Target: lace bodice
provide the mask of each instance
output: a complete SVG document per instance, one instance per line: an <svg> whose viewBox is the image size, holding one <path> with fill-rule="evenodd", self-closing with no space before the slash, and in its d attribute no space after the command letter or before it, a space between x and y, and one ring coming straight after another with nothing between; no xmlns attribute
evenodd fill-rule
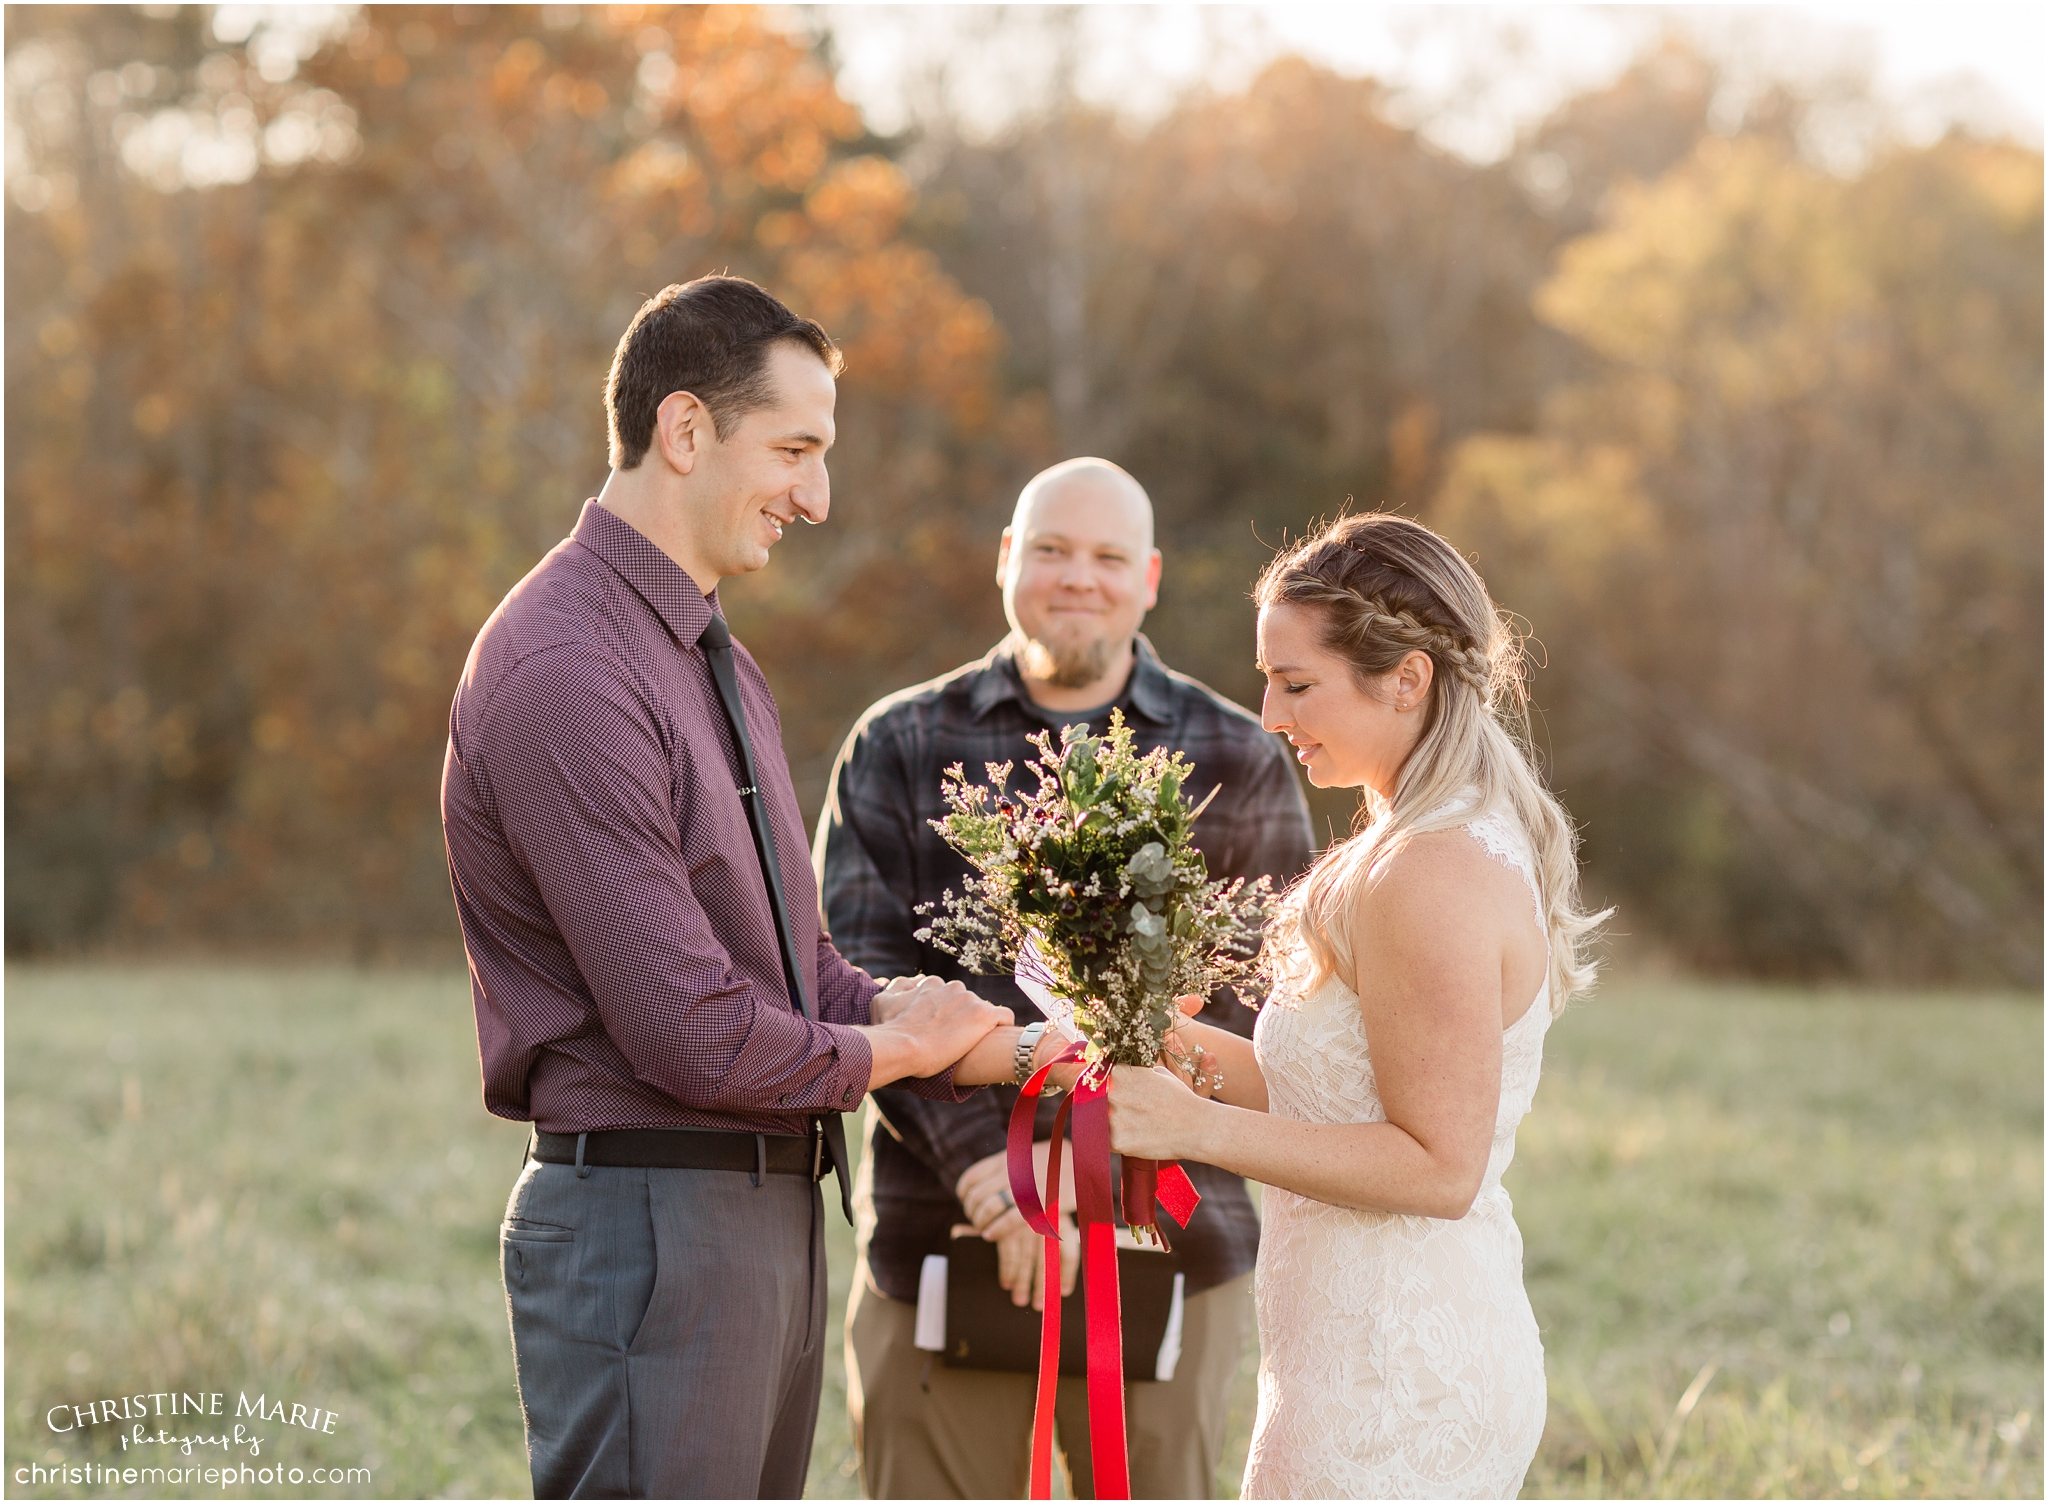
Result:
<svg viewBox="0 0 2048 1504"><path fill-rule="evenodd" d="M1356 993L1332 976L1307 997L1295 998L1281 992L1268 1006L1286 1017L1258 1029L1257 1052L1268 1086L1271 1112L1310 1122L1365 1122L1385 1120ZM1503 1035L1502 1085L1492 1152L1480 1195L1497 1187L1513 1156L1515 1129L1532 1106L1540 1071L1542 1044L1552 1013L1547 981L1519 1019ZM1518 828L1496 813L1462 826L1497 859L1517 870L1529 887L1538 925L1544 925L1532 859Z"/></svg>
<svg viewBox="0 0 2048 1504"><path fill-rule="evenodd" d="M1541 1345L1522 1285L1521 1243L1501 1176L1513 1158L1516 1128L1533 1103L1551 1011L1547 983L1503 1037L1502 1087L1487 1171L1470 1213L1458 1221L1355 1211L1269 1188L1257 1280L1262 1346L1259 1415L1244 1489L1245 1497L1509 1497L1517 1492L1542 1430L1546 1402ZM1311 1123L1385 1121L1357 993L1332 977L1303 996L1278 993L1262 1010L1254 1041L1273 1113ZM1462 827L1537 891L1527 839L1507 817L1492 813Z"/></svg>

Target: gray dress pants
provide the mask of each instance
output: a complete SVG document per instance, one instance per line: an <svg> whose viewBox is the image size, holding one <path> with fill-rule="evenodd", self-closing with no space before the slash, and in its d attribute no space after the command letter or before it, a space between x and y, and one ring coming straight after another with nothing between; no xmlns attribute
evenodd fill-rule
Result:
<svg viewBox="0 0 2048 1504"><path fill-rule="evenodd" d="M529 1162L515 1184L501 1231L501 1256L535 1497L799 1498L803 1492L820 1400L827 1289L820 1190L806 1178L770 1173L757 1188L747 1172L586 1167Z"/></svg>

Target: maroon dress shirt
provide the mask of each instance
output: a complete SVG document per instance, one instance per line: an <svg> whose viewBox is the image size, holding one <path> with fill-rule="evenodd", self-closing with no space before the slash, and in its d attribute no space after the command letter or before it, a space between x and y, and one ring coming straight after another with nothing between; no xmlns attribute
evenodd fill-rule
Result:
<svg viewBox="0 0 2048 1504"><path fill-rule="evenodd" d="M802 1018L788 1000L771 908L740 793L737 752L698 638L717 603L651 541L592 500L571 535L508 594L477 636L455 696L441 798L451 875L471 970L486 1107L559 1134L633 1127L692 1127L801 1135L815 1113L855 1108L867 1089L873 1054L862 1033L877 982L842 958L822 930L806 838L780 740L779 714L759 666L737 642L733 654L799 957L814 957L815 1017ZM950 1073L905 1086L941 1100L957 1100Z"/></svg>

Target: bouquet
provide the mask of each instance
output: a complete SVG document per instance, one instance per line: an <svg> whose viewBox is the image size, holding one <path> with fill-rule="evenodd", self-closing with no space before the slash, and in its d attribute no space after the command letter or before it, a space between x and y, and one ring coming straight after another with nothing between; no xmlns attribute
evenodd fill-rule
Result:
<svg viewBox="0 0 2048 1504"><path fill-rule="evenodd" d="M1162 748L1140 755L1120 711L1112 711L1107 735L1094 738L1081 725L1064 728L1057 751L1043 731L1032 738L1038 789L1027 795L1007 792L1013 764L988 764L988 785L971 784L958 763L945 773L946 817L932 824L974 867L961 892L920 908L932 918L917 937L954 956L977 975L1011 972L1057 1023L1084 1042L1089 1070L1102 1079L1114 1064L1149 1066L1160 1057L1168 1033L1180 1020L1175 997L1254 983L1260 939L1274 899L1268 879L1213 881L1190 835L1203 805L1191 808L1183 792L1194 768L1182 755ZM1149 1200L1135 1209L1126 1196L1126 1220L1135 1228L1151 1227Z"/></svg>
<svg viewBox="0 0 2048 1504"><path fill-rule="evenodd" d="M948 890L918 938L954 956L977 975L1040 969L1052 992L1072 1001L1071 1028L1085 1040L1090 1063L1150 1065L1179 1017L1173 998L1254 981L1259 941L1273 901L1269 879L1212 881L1190 834L1208 800L1191 809L1182 793L1193 768L1181 754L1160 748L1140 756L1120 711L1112 711L1107 736L1091 737L1078 725L1064 728L1057 752L1044 731L1030 738L1042 757L1028 764L1040 787L1027 797L1006 793L1013 764L988 764L988 786L972 784L958 763L945 772L946 817L932 826L976 868L959 896Z"/></svg>

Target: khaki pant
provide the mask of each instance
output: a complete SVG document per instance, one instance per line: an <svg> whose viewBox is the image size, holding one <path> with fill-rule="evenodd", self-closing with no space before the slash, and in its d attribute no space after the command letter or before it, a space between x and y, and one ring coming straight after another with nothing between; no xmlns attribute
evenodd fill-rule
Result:
<svg viewBox="0 0 2048 1504"><path fill-rule="evenodd" d="M952 1369L914 1345L915 1306L887 1298L876 1289L863 1259L846 1314L847 1401L866 1494L869 1498L1024 1498L1027 1489L1036 1382L1030 1375ZM1185 1299L1181 1354L1172 1381L1126 1383L1126 1408L1131 1488L1133 1498L1213 1498L1231 1385L1253 1327L1252 1275L1248 1274ZM1067 1376L1060 1381L1054 1446L1073 1498L1093 1498L1084 1378Z"/></svg>

